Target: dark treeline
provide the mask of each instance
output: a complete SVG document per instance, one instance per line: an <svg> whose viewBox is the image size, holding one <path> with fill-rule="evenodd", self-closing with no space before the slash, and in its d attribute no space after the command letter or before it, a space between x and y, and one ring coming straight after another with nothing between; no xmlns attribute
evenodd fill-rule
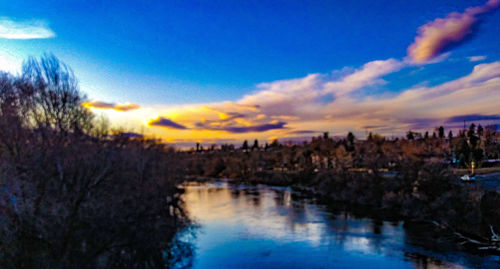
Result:
<svg viewBox="0 0 500 269"><path fill-rule="evenodd" d="M500 154L500 137L494 128L471 125L468 130L463 130L455 135L450 131L446 136L444 128L439 127L433 135L410 132L403 138L387 139L379 135L371 134L365 140L357 140L351 132L344 138L330 138L327 133L302 144L281 144L277 141L260 147L256 140L251 147L247 141L237 148L231 145L225 145L204 150L200 147L184 153L186 173L193 176L214 177L225 177L237 182L258 183L293 186L303 190L307 190L330 201L367 206L382 214L411 221L422 221L435 224L437 228L452 232L467 243L473 242L474 247L487 248L499 249L491 240L500 230L500 194L483 188L477 184L462 183L451 168L471 168L472 162L478 167L489 165L488 159L498 159Z"/></svg>
<svg viewBox="0 0 500 269"><path fill-rule="evenodd" d="M182 180L174 150L154 140L131 138L125 134L116 133L112 136L106 121L94 118L91 112L82 106L85 97L79 92L77 82L71 70L52 56L44 56L41 60L31 59L25 62L21 75L0 74L0 268L168 268L179 259L190 256L190 248L175 239L175 234L189 223L182 209L180 198L181 191L175 187Z"/></svg>

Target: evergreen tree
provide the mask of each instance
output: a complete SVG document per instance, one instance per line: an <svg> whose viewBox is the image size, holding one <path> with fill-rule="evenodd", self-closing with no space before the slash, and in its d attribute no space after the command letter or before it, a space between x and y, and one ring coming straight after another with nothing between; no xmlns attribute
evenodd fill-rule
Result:
<svg viewBox="0 0 500 269"><path fill-rule="evenodd" d="M347 143L348 141L347 150L349 151L353 151L354 149L354 143L355 137L352 132L349 132L347 136Z"/></svg>
<svg viewBox="0 0 500 269"><path fill-rule="evenodd" d="M242 145L242 148L241 149L245 151L249 150L248 149L248 141L246 140L245 139Z"/></svg>
<svg viewBox="0 0 500 269"><path fill-rule="evenodd" d="M438 135L440 139L441 137L441 139L445 137L444 127L442 126L440 126L438 130Z"/></svg>
<svg viewBox="0 0 500 269"><path fill-rule="evenodd" d="M470 126L468 131L467 134L468 137L471 137L475 135L475 125L473 122Z"/></svg>
<svg viewBox="0 0 500 269"><path fill-rule="evenodd" d="M407 139L410 140L414 140L414 135L412 131L410 130L407 134Z"/></svg>
<svg viewBox="0 0 500 269"><path fill-rule="evenodd" d="M480 138L483 134L484 129L483 128L480 123L477 128L477 133L479 137L480 135Z"/></svg>
<svg viewBox="0 0 500 269"><path fill-rule="evenodd" d="M254 143L252 147L252 150L260 148L259 147L258 140L256 139L255 138Z"/></svg>

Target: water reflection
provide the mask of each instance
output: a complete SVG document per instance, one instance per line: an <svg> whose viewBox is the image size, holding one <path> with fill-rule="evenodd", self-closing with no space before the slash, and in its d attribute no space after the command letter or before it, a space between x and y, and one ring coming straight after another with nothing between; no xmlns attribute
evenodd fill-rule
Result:
<svg viewBox="0 0 500 269"><path fill-rule="evenodd" d="M482 257L455 252L430 250L410 242L418 239L403 228L402 223L385 221L356 216L348 212L318 204L308 198L296 198L288 188L261 186L234 186L219 182L202 184L193 183L186 185L184 197L186 209L192 218L200 224L196 237L189 239L195 246L194 268L345 268L376 268L385 267L408 268L451 268L474 267L495 267L500 265L496 256Z"/></svg>

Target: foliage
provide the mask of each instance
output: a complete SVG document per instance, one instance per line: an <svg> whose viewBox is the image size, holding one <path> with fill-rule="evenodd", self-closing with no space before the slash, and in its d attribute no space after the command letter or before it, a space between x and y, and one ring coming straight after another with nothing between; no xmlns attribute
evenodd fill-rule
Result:
<svg viewBox="0 0 500 269"><path fill-rule="evenodd" d="M71 70L53 56L47 55L40 60L32 58L24 64L22 76L16 77L6 74L0 75L0 212L0 267L5 268L114 268L118 267L157 268L167 268L175 256L169 251L180 244L175 240L177 231L189 223L181 207L180 190L175 187L181 181L174 150L154 141L141 138L131 138L122 134L110 135L105 119L95 120L91 112L81 106L85 98L79 91L77 82Z"/></svg>

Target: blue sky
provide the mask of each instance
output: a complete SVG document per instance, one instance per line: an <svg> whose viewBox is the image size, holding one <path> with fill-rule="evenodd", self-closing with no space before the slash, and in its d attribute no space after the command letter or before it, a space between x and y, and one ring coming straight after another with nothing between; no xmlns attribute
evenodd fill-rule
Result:
<svg viewBox="0 0 500 269"><path fill-rule="evenodd" d="M55 34L49 38L21 39L0 38L0 53L14 61L30 55L38 56L45 52L53 53L73 68L80 81L82 90L88 93L90 99L103 102L135 103L143 107L149 107L169 110L180 105L209 104L224 102L237 102L246 96L262 91L261 83L302 78L312 74L340 78L361 68L364 64L377 60L395 59L402 61L409 56L407 49L415 40L418 28L438 18L445 18L452 12L466 13L467 8L484 6L486 1L312 1L46 1L28 1L0 1L0 18L23 24L38 22ZM352 93L353 98L396 95L410 88L420 86L433 87L468 75L479 62L493 63L500 60L500 13L494 6L485 12L474 12L475 21L466 36L438 51L442 59L434 57L435 63L412 65L383 74L384 83L370 84ZM468 61L471 56L482 56L486 58L476 62Z"/></svg>

